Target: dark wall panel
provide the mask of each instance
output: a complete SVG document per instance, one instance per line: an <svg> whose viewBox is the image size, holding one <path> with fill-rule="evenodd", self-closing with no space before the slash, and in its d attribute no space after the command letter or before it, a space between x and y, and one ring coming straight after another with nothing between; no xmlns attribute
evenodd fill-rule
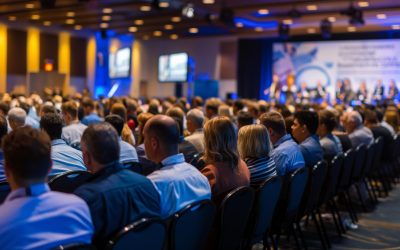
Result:
<svg viewBox="0 0 400 250"><path fill-rule="evenodd" d="M87 45L87 40L88 39L84 38L71 37L71 58L70 63L71 63L70 67L71 71L70 72L71 76L86 77L87 71L86 73L87 67L86 53Z"/></svg>
<svg viewBox="0 0 400 250"><path fill-rule="evenodd" d="M53 60L54 68L55 71L59 70L58 69L58 36L55 34L40 33L40 69L44 71L44 65L45 59L48 59Z"/></svg>
<svg viewBox="0 0 400 250"><path fill-rule="evenodd" d="M221 58L220 65L220 79L235 79L237 75L237 46L238 46L236 41L231 42L231 41L227 42L222 42L220 45L220 54Z"/></svg>
<svg viewBox="0 0 400 250"><path fill-rule="evenodd" d="M27 71L27 31L9 29L7 39L7 74L22 75L26 75Z"/></svg>

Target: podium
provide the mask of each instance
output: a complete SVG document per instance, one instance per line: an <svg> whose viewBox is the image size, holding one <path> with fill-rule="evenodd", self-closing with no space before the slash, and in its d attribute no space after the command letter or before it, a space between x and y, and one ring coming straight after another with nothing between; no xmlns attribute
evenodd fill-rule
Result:
<svg viewBox="0 0 400 250"><path fill-rule="evenodd" d="M57 72L49 72L41 71L39 72L29 73L28 76L28 93L36 92L37 93L42 94L44 89L47 88L54 89L58 88L61 90L63 90L64 83L66 78L66 74L62 74Z"/></svg>

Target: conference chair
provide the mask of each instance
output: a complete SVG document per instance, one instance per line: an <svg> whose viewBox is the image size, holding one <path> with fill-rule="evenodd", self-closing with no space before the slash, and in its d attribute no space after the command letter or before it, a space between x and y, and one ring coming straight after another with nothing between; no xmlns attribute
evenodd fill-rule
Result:
<svg viewBox="0 0 400 250"><path fill-rule="evenodd" d="M92 177L92 174L86 171L71 171L59 175L49 181L49 185L51 189L51 190L56 191L67 193L72 193L80 186L85 183L88 179Z"/></svg>
<svg viewBox="0 0 400 250"><path fill-rule="evenodd" d="M215 248L218 250L235 250L240 249L248 219L252 208L254 197L254 190L249 187L239 187L228 193L222 201L220 209L219 216L217 221L218 227L217 238Z"/></svg>
<svg viewBox="0 0 400 250"><path fill-rule="evenodd" d="M61 245L57 247L52 249L53 250L96 250L96 249L93 245L80 243L70 243L72 244Z"/></svg>
<svg viewBox="0 0 400 250"><path fill-rule="evenodd" d="M245 240L243 244L244 249L251 249L252 245L262 240L264 248L266 247L270 248L268 240L269 231L274 213L278 200L280 196L282 185L282 178L279 176L270 177L261 184L256 191L255 195L255 199L252 211L250 216L245 235Z"/></svg>
<svg viewBox="0 0 400 250"><path fill-rule="evenodd" d="M367 177L371 171L376 153L377 144L373 143L371 143L371 144L367 146L366 157L364 167L361 174L360 182L364 184L367 189L371 205L374 206L378 203L377 198L372 190L371 184L367 181Z"/></svg>
<svg viewBox="0 0 400 250"><path fill-rule="evenodd" d="M9 193L11 192L11 188L8 182L7 181L4 181L0 182L0 204L2 204L5 200Z"/></svg>
<svg viewBox="0 0 400 250"><path fill-rule="evenodd" d="M375 154L371 168L371 169L367 175L372 191L375 195L376 196L380 196L380 191L381 193L380 187L382 187L384 193L385 191L386 195L388 194L386 188L385 190L385 185L377 185L378 181L381 183L385 182L379 174L379 173L381 166L382 154L384 147L384 142L382 137L378 137L374 142L375 146Z"/></svg>
<svg viewBox="0 0 400 250"><path fill-rule="evenodd" d="M353 185L355 186L360 202L364 212L368 211L367 210L361 191L360 186L360 182L362 178L362 173L365 163L367 150L367 146L365 144L361 144L356 148L355 153L355 157L353 169L351 176L351 181L350 186Z"/></svg>
<svg viewBox="0 0 400 250"><path fill-rule="evenodd" d="M109 241L105 249L110 250L127 250L131 249L140 250L164 250L164 247L167 235L167 231L165 223L161 219L157 218L142 218L129 225L125 226L122 230L118 232L116 236Z"/></svg>
<svg viewBox="0 0 400 250"><path fill-rule="evenodd" d="M169 238L170 250L185 250L189 249L194 250L199 250L203 249L212 226L216 212L216 206L209 200L203 200L188 205L177 213L175 213L172 219L169 230Z"/></svg>

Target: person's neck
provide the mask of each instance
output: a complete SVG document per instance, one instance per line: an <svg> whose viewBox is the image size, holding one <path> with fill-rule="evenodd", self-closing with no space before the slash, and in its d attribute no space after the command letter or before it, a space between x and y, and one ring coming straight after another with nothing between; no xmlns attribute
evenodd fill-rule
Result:
<svg viewBox="0 0 400 250"><path fill-rule="evenodd" d="M161 162L169 157L176 155L180 152L177 151L169 151L171 152L167 152L159 154L159 156L157 160L157 163L161 163Z"/></svg>
<svg viewBox="0 0 400 250"><path fill-rule="evenodd" d="M79 123L79 119L77 118L73 119L71 119L71 120L67 122L67 126L68 125Z"/></svg>
<svg viewBox="0 0 400 250"><path fill-rule="evenodd" d="M28 180L22 181L18 183L16 181L8 179L10 180L8 180L12 191L22 188L26 188L29 187L33 185L40 184L45 184L46 182L47 181L42 179L38 180Z"/></svg>

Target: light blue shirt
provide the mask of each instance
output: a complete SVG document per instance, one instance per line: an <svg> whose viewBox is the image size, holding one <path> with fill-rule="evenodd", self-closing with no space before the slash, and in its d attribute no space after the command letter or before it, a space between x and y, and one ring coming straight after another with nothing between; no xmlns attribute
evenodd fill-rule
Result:
<svg viewBox="0 0 400 250"><path fill-rule="evenodd" d="M84 117L81 122L85 125L89 126L90 124L94 124L102 122L104 120L100 117L99 117L97 113L94 112Z"/></svg>
<svg viewBox="0 0 400 250"><path fill-rule="evenodd" d="M331 133L330 133L325 136L321 138L320 137L320 142L321 146L323 149L324 153L324 157L327 157L332 158L340 153L342 153L343 152L341 143L338 137L334 135Z"/></svg>
<svg viewBox="0 0 400 250"><path fill-rule="evenodd" d="M4 169L4 155L2 150L0 150L0 181L6 181L6 177Z"/></svg>
<svg viewBox="0 0 400 250"><path fill-rule="evenodd" d="M161 216L165 218L175 213L189 204L200 200L211 199L211 189L207 178L198 170L193 166L185 162L184 156L181 153L165 158L162 162L163 167L149 175L148 177L154 184L160 196L161 204Z"/></svg>
<svg viewBox="0 0 400 250"><path fill-rule="evenodd" d="M279 139L274 145L274 149L271 153L271 157L275 160L276 168L278 175L282 176L288 173L292 172L297 169L305 166L305 162L303 156L301 152L298 144L292 139L290 134L286 134Z"/></svg>
<svg viewBox="0 0 400 250"><path fill-rule="evenodd" d="M69 145L76 143L80 144L80 141L84 131L87 127L87 126L83 124L78 121L76 121L67 126L63 127L62 131L62 135L61 138Z"/></svg>
<svg viewBox="0 0 400 250"><path fill-rule="evenodd" d="M135 148L130 144L124 141L120 138L119 137L120 153L120 163L123 164L135 162L139 162L137 153Z"/></svg>
<svg viewBox="0 0 400 250"><path fill-rule="evenodd" d="M374 139L372 131L368 128L362 125L359 126L359 127L355 129L352 133L349 134L349 137L352 143L352 147L355 148L360 145L363 144L368 145L372 143Z"/></svg>
<svg viewBox="0 0 400 250"><path fill-rule="evenodd" d="M52 175L68 171L81 170L85 171L87 170L83 162L82 152L71 147L67 145L65 141L61 139L57 139L52 141L52 149L51 156L53 163L51 174Z"/></svg>
<svg viewBox="0 0 400 250"><path fill-rule="evenodd" d="M39 129L40 125L39 122L30 116L26 116L25 123L25 125L27 125L33 128L38 129Z"/></svg>
<svg viewBox="0 0 400 250"><path fill-rule="evenodd" d="M50 191L47 184L42 183L34 185L30 187L31 195L28 197L26 189L22 188L12 191L7 197L5 201L0 207L0 249L28 249L32 250L41 249L50 249L60 245L79 242L84 243L90 243L93 235L93 226L88 206L83 200L73 195Z"/></svg>
<svg viewBox="0 0 400 250"><path fill-rule="evenodd" d="M307 138L301 143L300 144L300 149L302 154L305 161L305 165L308 166L313 166L323 159L324 152L320 144L319 139L317 135L312 135Z"/></svg>

